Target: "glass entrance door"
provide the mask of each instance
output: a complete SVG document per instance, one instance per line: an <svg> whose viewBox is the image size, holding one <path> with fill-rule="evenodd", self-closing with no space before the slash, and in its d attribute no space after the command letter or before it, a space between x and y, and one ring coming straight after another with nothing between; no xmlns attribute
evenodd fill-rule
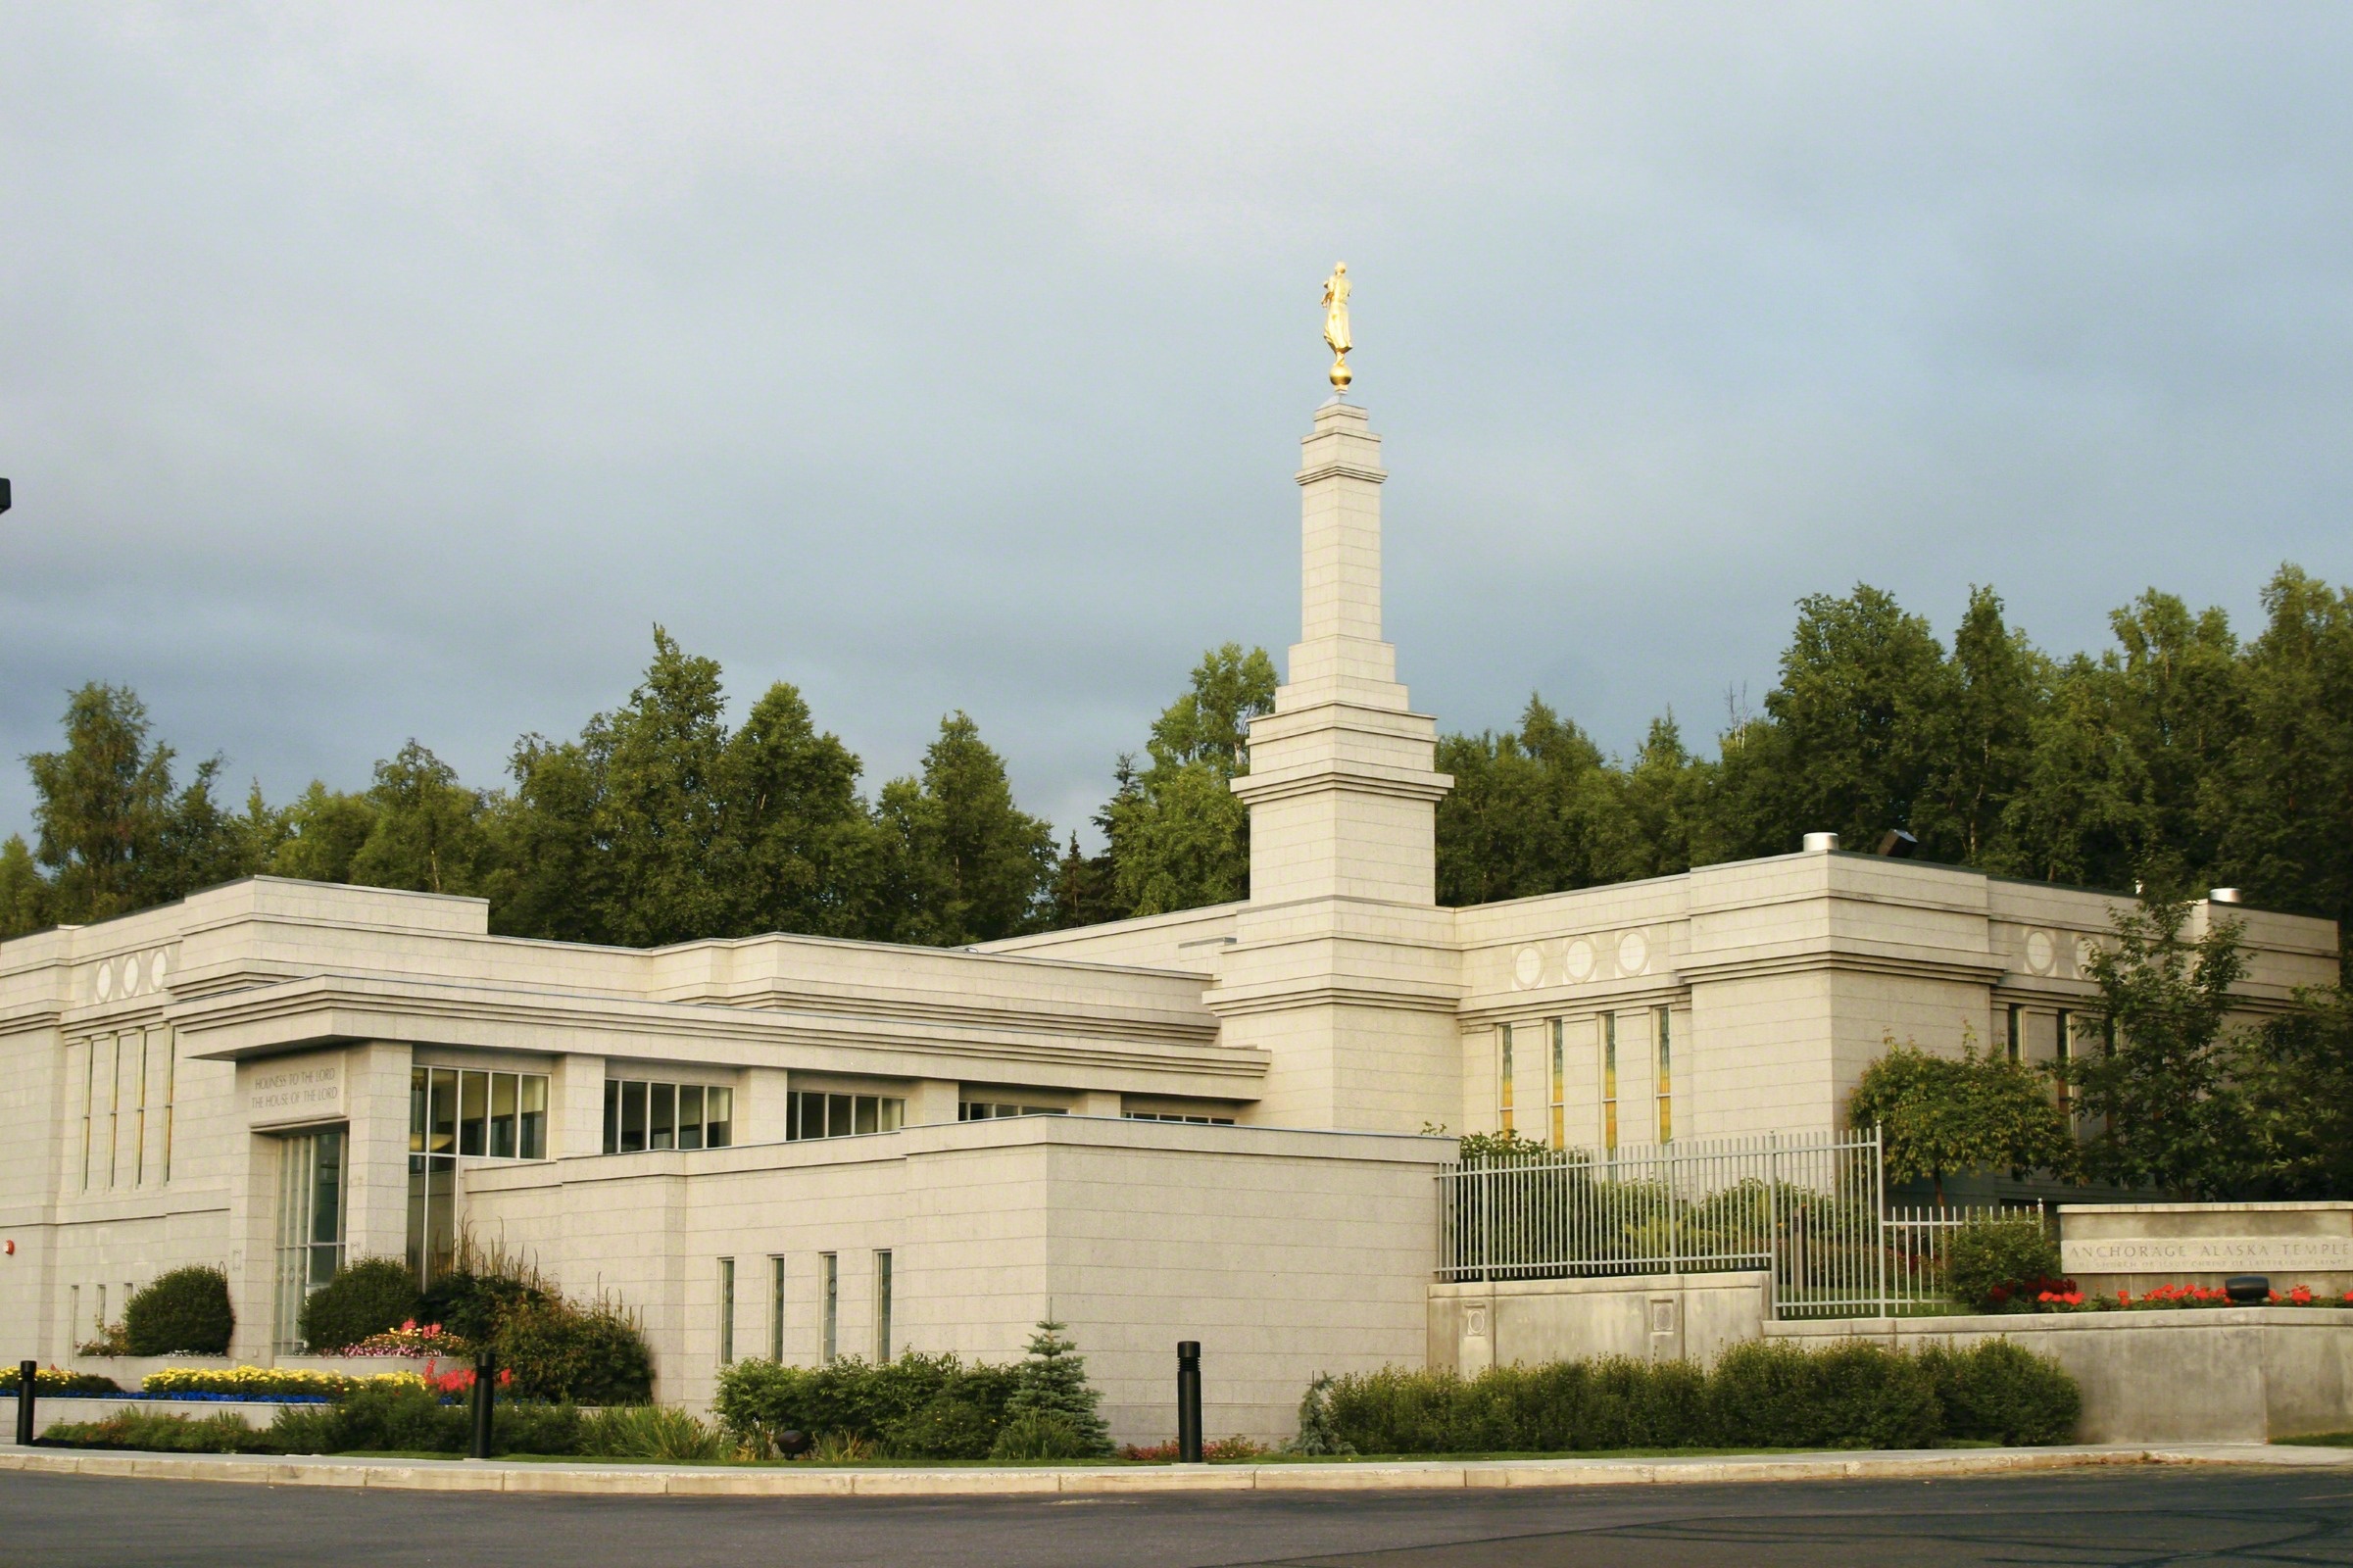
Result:
<svg viewBox="0 0 2353 1568"><path fill-rule="evenodd" d="M301 1309L309 1295L327 1283L345 1259L346 1130L337 1128L281 1138L275 1342L278 1351L292 1353L303 1348L299 1328Z"/></svg>

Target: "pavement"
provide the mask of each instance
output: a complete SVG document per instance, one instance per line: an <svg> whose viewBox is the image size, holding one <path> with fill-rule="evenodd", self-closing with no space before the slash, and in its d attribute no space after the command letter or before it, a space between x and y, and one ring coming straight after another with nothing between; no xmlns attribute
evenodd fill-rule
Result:
<svg viewBox="0 0 2353 1568"><path fill-rule="evenodd" d="M2353 1472L2353 1448L2247 1445L2122 1446L1856 1451L1640 1459L1585 1458L1134 1466L942 1467L700 1466L610 1461L426 1460L330 1456L261 1456L126 1452L0 1446L0 1473L372 1490L661 1496L1006 1496L1322 1492L1457 1491L1605 1486L1952 1478L2116 1465L2230 1465Z"/></svg>
<svg viewBox="0 0 2353 1568"><path fill-rule="evenodd" d="M1894 1477L1883 1468L1848 1480L1800 1480L1751 1461L1748 1485L1692 1479L1695 1469L1667 1462L1670 1477L1688 1484L1052 1494L746 1496L436 1494L368 1486L198 1485L129 1476L0 1470L0 1564L65 1568L421 1568L442 1564L635 1568L809 1561L833 1568L934 1563L989 1568L1563 1568L1737 1564L1743 1568L1946 1568L1963 1563L2155 1568L2178 1563L2353 1564L2353 1466L2311 1450L2277 1450L2264 1462L2132 1462L2079 1453L2072 1467Z"/></svg>

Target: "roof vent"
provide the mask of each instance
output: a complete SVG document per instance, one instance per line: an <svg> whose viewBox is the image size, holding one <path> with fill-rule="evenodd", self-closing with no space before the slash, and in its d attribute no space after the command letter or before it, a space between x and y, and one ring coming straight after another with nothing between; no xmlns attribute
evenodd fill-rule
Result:
<svg viewBox="0 0 2353 1568"><path fill-rule="evenodd" d="M2210 890L2210 901L2215 904L2239 905L2243 903L2242 893L2240 889L2233 887L2217 887Z"/></svg>
<svg viewBox="0 0 2353 1568"><path fill-rule="evenodd" d="M1839 835L1835 832L1808 832L1803 837L1803 852L1808 853L1824 853L1837 851L1839 847Z"/></svg>

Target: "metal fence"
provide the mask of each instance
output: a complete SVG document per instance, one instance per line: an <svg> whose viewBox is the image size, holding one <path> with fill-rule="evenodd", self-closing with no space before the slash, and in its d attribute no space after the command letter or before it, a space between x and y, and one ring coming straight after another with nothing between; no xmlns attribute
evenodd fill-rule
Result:
<svg viewBox="0 0 2353 1568"><path fill-rule="evenodd" d="M1942 1286L1952 1231L1996 1211L1983 1208L1887 1209L1880 1135L1869 1133L1793 1140L1774 1136L1620 1149L1609 1153L1579 1150L1478 1157L1438 1175L1442 1281L1484 1281L1746 1271L1767 1272L1778 1317L1891 1316L1951 1309Z"/></svg>

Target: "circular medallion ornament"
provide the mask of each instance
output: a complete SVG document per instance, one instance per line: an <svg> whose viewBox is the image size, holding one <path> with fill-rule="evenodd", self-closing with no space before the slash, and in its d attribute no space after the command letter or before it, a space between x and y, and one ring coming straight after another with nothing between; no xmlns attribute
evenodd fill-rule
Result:
<svg viewBox="0 0 2353 1568"><path fill-rule="evenodd" d="M2047 931L2035 930L2029 933L2026 942L2026 963L2030 970L2038 974L2050 974L2054 962L2055 949L2051 935Z"/></svg>
<svg viewBox="0 0 2353 1568"><path fill-rule="evenodd" d="M151 989L160 990L164 988L169 966L167 955L159 950L152 957L149 967Z"/></svg>
<svg viewBox="0 0 2353 1568"><path fill-rule="evenodd" d="M111 999L114 987L114 976L112 963L101 963L97 968L94 983L94 992L96 1000L102 1003Z"/></svg>
<svg viewBox="0 0 2353 1568"><path fill-rule="evenodd" d="M1641 931L1629 931L1620 938L1617 948L1617 961L1620 974L1641 974L1646 969L1649 954L1646 937Z"/></svg>
<svg viewBox="0 0 2353 1568"><path fill-rule="evenodd" d="M1519 989L1528 989L1537 985L1542 976L1543 968L1543 957L1540 948L1527 947L1520 950L1515 957L1513 970L1515 987Z"/></svg>
<svg viewBox="0 0 2353 1568"><path fill-rule="evenodd" d="M1565 968L1568 978L1574 983L1582 983L1593 978L1595 962L1594 949L1590 941L1580 938L1571 942L1566 950Z"/></svg>

